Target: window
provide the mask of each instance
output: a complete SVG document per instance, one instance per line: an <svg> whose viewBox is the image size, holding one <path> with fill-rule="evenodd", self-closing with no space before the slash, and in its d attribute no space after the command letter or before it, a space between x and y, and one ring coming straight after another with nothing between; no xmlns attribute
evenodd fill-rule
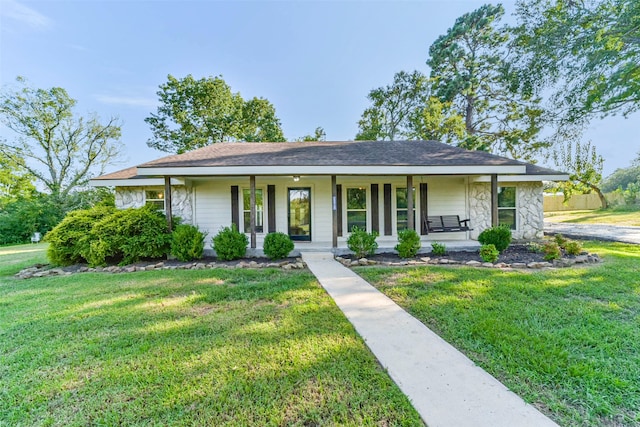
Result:
<svg viewBox="0 0 640 427"><path fill-rule="evenodd" d="M516 229L516 187L499 187L498 192L498 219L499 225L503 225L508 226L512 231Z"/></svg>
<svg viewBox="0 0 640 427"><path fill-rule="evenodd" d="M255 228L256 232L261 233L263 232L264 214L263 193L263 189L255 189L256 217L256 221ZM245 233L249 233L251 231L250 214L250 189L243 189L243 206L244 228Z"/></svg>
<svg viewBox="0 0 640 427"><path fill-rule="evenodd" d="M407 191L407 187L403 188L396 188L396 211L397 227L397 231L403 230L408 228L408 214ZM415 208L416 204L415 200L416 192L414 187L413 192L413 204L414 208L413 210L414 226L415 224Z"/></svg>
<svg viewBox="0 0 640 427"><path fill-rule="evenodd" d="M346 195L347 221L347 229L350 233L354 226L356 226L360 229L367 230L366 192L366 188L347 188Z"/></svg>
<svg viewBox="0 0 640 427"><path fill-rule="evenodd" d="M145 205L149 205L157 207L158 211L159 210L165 211L165 196L164 191L160 190L145 190Z"/></svg>

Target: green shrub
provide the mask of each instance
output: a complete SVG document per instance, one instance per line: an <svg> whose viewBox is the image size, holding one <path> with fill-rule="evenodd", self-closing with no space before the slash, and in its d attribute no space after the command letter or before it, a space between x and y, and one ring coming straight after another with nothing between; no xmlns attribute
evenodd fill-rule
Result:
<svg viewBox="0 0 640 427"><path fill-rule="evenodd" d="M447 252L445 244L443 244L436 242L431 243L432 249L431 253L436 256L441 256L446 255Z"/></svg>
<svg viewBox="0 0 640 427"><path fill-rule="evenodd" d="M481 258L484 262L488 262L493 263L497 261L500 253L497 249L494 244L487 244L481 246L479 253Z"/></svg>
<svg viewBox="0 0 640 427"><path fill-rule="evenodd" d="M91 241L88 253L84 258L92 265L103 265L108 262L119 262L124 265L144 259L156 259L164 257L170 251L171 238L165 216L150 206L144 207L119 210L97 222L93 227L90 234Z"/></svg>
<svg viewBox="0 0 640 427"><path fill-rule="evenodd" d="M354 226L351 231L351 233L347 240L347 244L349 249L354 252L356 257L359 258L374 254L378 246L376 239L378 236L378 232L367 233L366 230Z"/></svg>
<svg viewBox="0 0 640 427"><path fill-rule="evenodd" d="M582 252L582 248L583 250L581 243L574 241L568 241L567 243L566 241L564 248L565 252L569 255L578 255Z"/></svg>
<svg viewBox="0 0 640 427"><path fill-rule="evenodd" d="M272 259L279 259L286 258L294 248L294 244L286 233L278 232L273 232L266 235L263 245L263 250L266 256Z"/></svg>
<svg viewBox="0 0 640 427"><path fill-rule="evenodd" d="M554 239L557 244L560 248L564 248L565 245L568 241L568 239L563 236L563 235L559 233L554 235Z"/></svg>
<svg viewBox="0 0 640 427"><path fill-rule="evenodd" d="M561 258L561 253L560 246L555 242L549 242L544 245L544 259L548 261L550 261Z"/></svg>
<svg viewBox="0 0 640 427"><path fill-rule="evenodd" d="M59 265L68 265L86 262L86 257L90 250L91 238L91 231L95 223L106 217L110 216L114 212L113 208L103 206L99 206L91 209L72 211L55 227L46 235L44 240L50 243L47 251L47 255L50 262Z"/></svg>
<svg viewBox="0 0 640 427"><path fill-rule="evenodd" d="M248 243L249 243L247 236L243 233L239 232L236 225L233 223L231 227L224 227L213 239L213 247L219 259L224 260L233 260L241 258L245 256Z"/></svg>
<svg viewBox="0 0 640 427"><path fill-rule="evenodd" d="M536 253L542 253L544 252L544 248L543 245L537 242L529 242L527 245L529 252Z"/></svg>
<svg viewBox="0 0 640 427"><path fill-rule="evenodd" d="M421 247L420 237L416 231L411 229L406 229L398 231L398 243L394 248L398 253L401 258L410 258L415 257L417 253Z"/></svg>
<svg viewBox="0 0 640 427"><path fill-rule="evenodd" d="M172 234L171 249L171 254L179 260L182 261L191 261L202 258L204 249L204 241L206 234L200 231L196 226L188 224L181 224L176 226Z"/></svg>
<svg viewBox="0 0 640 427"><path fill-rule="evenodd" d="M503 252L510 244L512 239L512 235L511 231L508 227L504 226L498 226L496 227L492 227L484 230L478 235L478 240L482 245L493 244L499 252Z"/></svg>

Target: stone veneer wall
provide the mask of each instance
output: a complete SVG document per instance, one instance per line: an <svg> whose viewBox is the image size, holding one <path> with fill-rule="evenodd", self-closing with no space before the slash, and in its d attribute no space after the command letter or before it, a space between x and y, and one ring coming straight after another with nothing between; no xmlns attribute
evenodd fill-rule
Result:
<svg viewBox="0 0 640 427"><path fill-rule="evenodd" d="M491 227L491 187L490 183L472 183L469 187L469 203L470 225L473 229L470 233L470 237L473 239L477 239L479 234L485 229Z"/></svg>
<svg viewBox="0 0 640 427"><path fill-rule="evenodd" d="M184 186L172 186L172 212L174 216L181 217L184 223L193 224L192 188ZM134 208L143 206L145 202L144 187L116 187L115 198L115 204L118 209Z"/></svg>
<svg viewBox="0 0 640 427"><path fill-rule="evenodd" d="M543 206L543 184L540 182L527 182L525 183L518 183L516 192L517 198L518 230L513 233L513 237L517 239L539 239L544 237L543 229L544 225Z"/></svg>
<svg viewBox="0 0 640 427"><path fill-rule="evenodd" d="M543 237L543 186L541 182L524 182L515 184L517 187L516 193L517 197L517 225L518 229L513 231L513 239L538 239ZM471 239L477 239L480 232L487 228L491 227L491 187L490 183L474 183L469 185L469 209L471 221L471 226L474 230L470 232Z"/></svg>

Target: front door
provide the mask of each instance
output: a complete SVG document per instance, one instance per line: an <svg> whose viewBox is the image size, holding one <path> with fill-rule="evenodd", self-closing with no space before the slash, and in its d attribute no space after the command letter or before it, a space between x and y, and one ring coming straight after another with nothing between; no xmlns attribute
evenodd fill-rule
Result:
<svg viewBox="0 0 640 427"><path fill-rule="evenodd" d="M288 195L289 204L288 211L288 223L289 235L292 240L303 241L311 241L311 188L288 188Z"/></svg>

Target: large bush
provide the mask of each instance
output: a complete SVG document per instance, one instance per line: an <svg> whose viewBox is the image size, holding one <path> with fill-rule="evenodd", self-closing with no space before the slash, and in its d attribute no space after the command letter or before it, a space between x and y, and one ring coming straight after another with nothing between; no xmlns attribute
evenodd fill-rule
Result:
<svg viewBox="0 0 640 427"><path fill-rule="evenodd" d="M236 224L232 224L232 227L224 227L213 239L213 247L219 259L224 260L233 260L241 258L245 256L247 246L249 242L247 236L243 233L238 232Z"/></svg>
<svg viewBox="0 0 640 427"><path fill-rule="evenodd" d="M374 254L378 246L376 239L378 236L377 232L368 233L366 230L353 226L351 233L347 240L347 244L349 249L354 252L356 257L359 258Z"/></svg>
<svg viewBox="0 0 640 427"><path fill-rule="evenodd" d="M263 250L265 255L271 259L279 259L286 258L294 248L294 244L286 233L278 232L268 233L263 244Z"/></svg>
<svg viewBox="0 0 640 427"><path fill-rule="evenodd" d="M202 258L204 249L204 241L206 234L202 232L195 226L187 224L181 224L176 226L172 234L171 249L171 254L181 261L190 261Z"/></svg>
<svg viewBox="0 0 640 427"><path fill-rule="evenodd" d="M395 248L401 258L410 258L415 257L418 251L421 247L420 237L416 231L411 229L405 229L398 232L398 243Z"/></svg>
<svg viewBox="0 0 640 427"><path fill-rule="evenodd" d="M512 234L510 229L506 226L496 226L498 227L493 227L483 230L478 237L478 241L483 245L493 244L499 252L503 252L507 248L511 242L512 238Z"/></svg>
<svg viewBox="0 0 640 427"><path fill-rule="evenodd" d="M91 241L88 254L85 258L92 265L102 265L108 262L120 262L125 265L144 259L155 259L164 257L170 251L171 236L168 232L168 228L165 216L150 205L144 207L119 210L97 222L91 230Z"/></svg>
<svg viewBox="0 0 640 427"><path fill-rule="evenodd" d="M89 252L89 248L91 241L91 231L95 223L114 213L114 208L104 206L100 206L91 209L72 211L55 227L45 236L45 241L49 242L49 246L47 252L47 256L52 263L60 265L69 265L86 261L86 257Z"/></svg>

